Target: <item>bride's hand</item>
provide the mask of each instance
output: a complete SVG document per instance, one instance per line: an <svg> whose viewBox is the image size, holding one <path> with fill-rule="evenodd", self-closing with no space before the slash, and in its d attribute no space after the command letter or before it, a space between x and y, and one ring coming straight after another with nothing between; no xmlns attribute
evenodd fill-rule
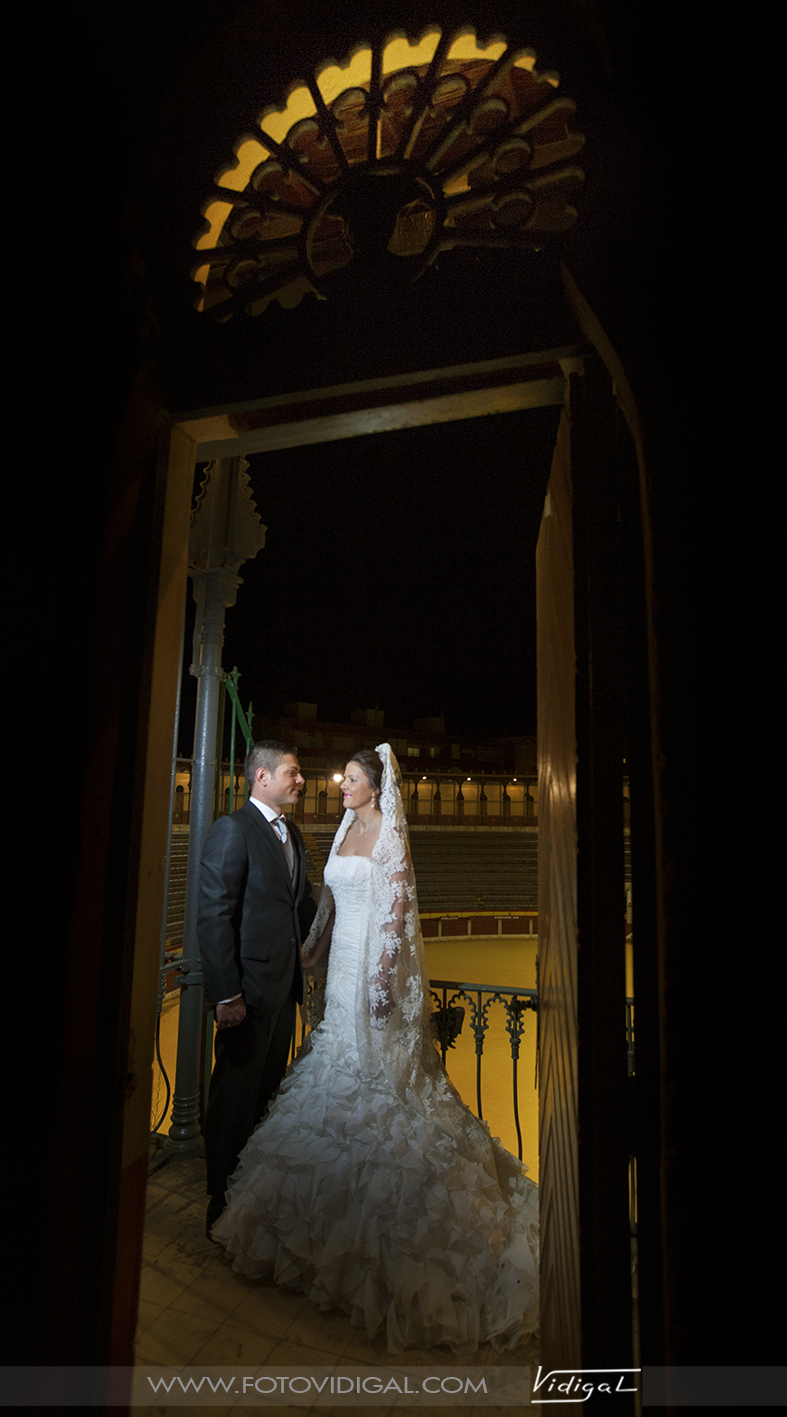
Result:
<svg viewBox="0 0 787 1417"><path fill-rule="evenodd" d="M388 980L377 980L371 1003L371 1015L373 1019L380 1021L389 1017L394 1012L395 1004Z"/></svg>
<svg viewBox="0 0 787 1417"><path fill-rule="evenodd" d="M302 966L305 972L310 973L315 971L323 962L329 951L333 927L335 912L332 908L326 925L318 940L312 942L309 953L302 955Z"/></svg>

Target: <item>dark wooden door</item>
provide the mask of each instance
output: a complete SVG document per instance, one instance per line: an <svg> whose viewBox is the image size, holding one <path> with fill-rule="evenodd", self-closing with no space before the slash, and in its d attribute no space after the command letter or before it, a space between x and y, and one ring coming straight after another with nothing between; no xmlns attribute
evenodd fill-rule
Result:
<svg viewBox="0 0 787 1417"><path fill-rule="evenodd" d="M547 1367L632 1365L632 1308L628 1178L630 1144L625 1041L625 955L623 839L623 729L621 639L621 533L616 445L616 410L610 380L593 355L571 380L570 407L561 421L537 552L539 721L539 814L540 1161L542 1229L542 1358Z"/></svg>

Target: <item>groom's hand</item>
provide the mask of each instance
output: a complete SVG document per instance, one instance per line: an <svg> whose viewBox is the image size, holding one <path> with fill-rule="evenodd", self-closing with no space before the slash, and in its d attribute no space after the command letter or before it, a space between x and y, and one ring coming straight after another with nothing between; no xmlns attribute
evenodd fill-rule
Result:
<svg viewBox="0 0 787 1417"><path fill-rule="evenodd" d="M217 1003L215 1010L216 1029L220 1030L235 1027L243 1021L246 1015L246 1005L242 997L226 1003Z"/></svg>

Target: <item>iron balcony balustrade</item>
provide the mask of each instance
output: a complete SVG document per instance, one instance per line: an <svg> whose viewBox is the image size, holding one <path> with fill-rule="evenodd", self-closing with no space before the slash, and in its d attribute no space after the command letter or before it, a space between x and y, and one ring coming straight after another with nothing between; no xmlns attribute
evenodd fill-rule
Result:
<svg viewBox="0 0 787 1417"><path fill-rule="evenodd" d="M433 1003L432 1028L445 1067L448 1049L453 1047L464 1025L468 1004L476 1058L476 1115L483 1121L482 1069L485 1043L490 1026L489 1010L494 1003L502 1003L505 1011L505 1026L509 1036L512 1071L512 1105L520 1162L523 1149L519 1110L519 1060L527 1013L533 1012L537 1028L538 990L449 980L429 979L429 988ZM323 1001L317 997L324 992L325 981L307 975L305 1000L293 1029L292 1056L296 1054L315 1020L323 1016ZM633 1089L635 1070L634 1000L628 996L625 1001L625 1020L629 1087ZM632 1242L636 1242L637 1218L636 1157L633 1148L629 1161L629 1219ZM162 968L159 1001L159 1014L165 987L172 987L182 968L181 961L174 957ZM165 1083L167 1096L159 1121L153 1131L153 1136L166 1118L170 1099L170 1086L158 1048L157 1030L156 1059ZM207 1092L211 1067L211 1049L206 1049L204 1084ZM536 1075L533 1081L537 1087L539 1052L536 1036Z"/></svg>
<svg viewBox="0 0 787 1417"><path fill-rule="evenodd" d="M474 1036L476 1059L476 1104L478 1120L483 1120L482 1085L482 1067L484 1044L489 1025L489 1009L494 1002L503 1002L512 1060L512 1088L513 1112L517 1136L518 1158L522 1161L522 1138L519 1114L518 1068L521 1042L524 1033L526 1012L530 1009L537 1017L538 991L441 980L430 980L430 994L436 1005L432 1017L433 1027L439 1044L444 1067L448 1048L453 1046L464 1022L465 1011L460 1001L464 1000L470 1005L470 1025Z"/></svg>
<svg viewBox="0 0 787 1417"><path fill-rule="evenodd" d="M506 1030L509 1034L512 1069L512 1105L518 1145L518 1159L522 1161L522 1137L519 1112L519 1061L527 1011L534 1012L537 1028L538 990L449 980L429 979L430 994L433 1001L432 1028L445 1066L448 1049L453 1047L463 1027L466 1014L465 1003L470 1007L470 1024L475 1044L476 1066L476 1115L483 1121L482 1070L485 1043L490 1024L489 1011L492 1004L499 1002L504 1005ZM322 1016L322 1005L314 996L324 989L324 982L306 977L306 995L301 1013L301 1031L299 1045L293 1037L293 1053L302 1044L314 1018ZM634 999L628 996L625 1001L625 1017L628 1077L633 1080L635 1072L634 1029ZM632 1236L636 1236L636 1163L633 1154L630 1159L630 1223ZM539 1052L537 1036L535 1088L537 1081Z"/></svg>
<svg viewBox="0 0 787 1417"><path fill-rule="evenodd" d="M519 1113L519 1058L527 1011L537 1014L538 999L537 990L452 981L429 979L430 994L434 1004L432 1019L433 1032L445 1066L448 1049L453 1047L463 1027L468 1005L470 1012L470 1026L474 1037L476 1061L476 1114L483 1122L482 1068L485 1042L490 1025L489 1011L492 1003L501 1002L505 1010L505 1026L509 1036L512 1065L512 1091L513 1111L518 1143L518 1157L522 1161L522 1137ZM306 980L306 995L301 1016L300 1046L315 1019L322 1015L322 1006L318 996L324 988L324 981Z"/></svg>

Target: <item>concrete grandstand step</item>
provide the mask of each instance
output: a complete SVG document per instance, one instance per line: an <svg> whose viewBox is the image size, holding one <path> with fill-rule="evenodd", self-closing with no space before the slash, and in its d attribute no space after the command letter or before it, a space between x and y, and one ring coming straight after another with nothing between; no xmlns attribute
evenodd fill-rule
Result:
<svg viewBox="0 0 787 1417"><path fill-rule="evenodd" d="M410 838L418 890L419 906L422 911L476 909L537 909L537 833L536 829L452 828L444 830L413 827ZM311 825L305 830L319 845L326 860L337 825Z"/></svg>
<svg viewBox="0 0 787 1417"><path fill-rule="evenodd" d="M538 902L537 879L537 829L437 829L414 827L410 837L418 890L419 907L422 912L476 910L536 910ZM173 944L181 943L188 827L173 830L168 929ZM321 887L322 871L337 829L337 824L310 824L302 828L308 855L308 868L316 897Z"/></svg>

